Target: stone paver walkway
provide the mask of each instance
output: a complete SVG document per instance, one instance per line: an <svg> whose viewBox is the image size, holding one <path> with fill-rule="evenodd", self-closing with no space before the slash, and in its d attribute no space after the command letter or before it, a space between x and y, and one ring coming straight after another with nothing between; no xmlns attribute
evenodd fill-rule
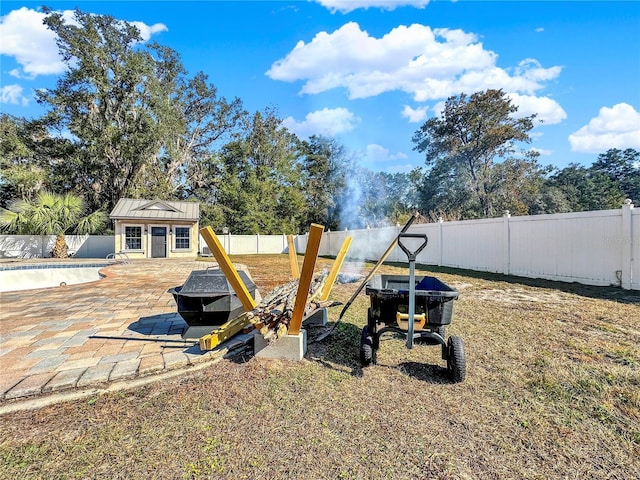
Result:
<svg viewBox="0 0 640 480"><path fill-rule="evenodd" d="M219 352L202 352L196 339L183 340L181 334L186 325L178 313L173 297L166 291L171 287L182 285L192 270L201 270L214 263L163 259L111 265L101 271L108 276L96 282L44 289L0 293L0 403L41 394L94 386L120 380L130 379L220 357ZM96 262L76 259L75 262Z"/></svg>

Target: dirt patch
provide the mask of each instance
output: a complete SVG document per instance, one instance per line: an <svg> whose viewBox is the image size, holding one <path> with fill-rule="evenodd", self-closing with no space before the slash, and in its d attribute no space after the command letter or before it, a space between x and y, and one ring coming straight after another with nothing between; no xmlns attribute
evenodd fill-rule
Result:
<svg viewBox="0 0 640 480"><path fill-rule="evenodd" d="M476 300L490 302L496 302L511 305L521 305L529 303L539 303L553 305L566 305L574 302L574 296L562 292L554 291L528 289L516 287L505 287L503 288L494 288L470 289L462 288L460 291Z"/></svg>

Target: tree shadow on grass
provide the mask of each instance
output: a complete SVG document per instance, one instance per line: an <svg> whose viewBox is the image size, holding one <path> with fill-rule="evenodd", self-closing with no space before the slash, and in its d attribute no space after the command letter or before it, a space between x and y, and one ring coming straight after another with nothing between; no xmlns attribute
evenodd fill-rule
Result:
<svg viewBox="0 0 640 480"><path fill-rule="evenodd" d="M447 369L438 365L413 362L403 362L397 366L398 369L409 376L428 383L435 384L450 384L452 382L447 373Z"/></svg>
<svg viewBox="0 0 640 480"><path fill-rule="evenodd" d="M359 350L361 333L361 329L353 324L345 322L340 322L330 335L321 341L315 341L320 335L333 328L334 324L330 324L322 327L307 327L308 337L306 358L321 364L328 368L343 371L345 370L335 365L346 367L350 370L351 375L359 377L363 374L359 359Z"/></svg>
<svg viewBox="0 0 640 480"><path fill-rule="evenodd" d="M314 361L330 369L345 371L340 366L349 368L351 376L363 377L363 368L360 362L359 354L360 350L361 328L351 323L341 322L329 337L319 342L313 340L333 326L333 324L321 328L315 327L310 329L306 356L308 360ZM387 368L397 370L408 376L428 383L439 384L451 384L446 368L434 364L413 362L404 362L397 365L388 365L378 362L377 367ZM383 337L384 341L390 337ZM376 367L363 367L367 369Z"/></svg>

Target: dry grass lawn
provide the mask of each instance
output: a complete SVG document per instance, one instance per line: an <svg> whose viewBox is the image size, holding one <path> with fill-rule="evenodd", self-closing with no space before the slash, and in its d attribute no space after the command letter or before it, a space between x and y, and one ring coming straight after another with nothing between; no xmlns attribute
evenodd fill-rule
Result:
<svg viewBox="0 0 640 480"><path fill-rule="evenodd" d="M188 478L293 479L640 479L640 295L617 290L417 267L417 274L435 275L460 291L448 332L464 338L467 360L467 379L461 384L448 383L439 347L419 345L407 351L402 340L390 337L382 341L377 365L361 369L358 358L360 330L365 323L368 297L362 292L332 336L320 343L310 343L306 359L301 364L245 358L217 363L166 382L0 417L0 477L8 479L72 478L173 479ZM262 293L288 280L287 256L233 256L234 261L247 264ZM345 303L358 284L335 286L332 297ZM385 265L381 272L407 274L406 266ZM341 307L330 309L330 320L338 317ZM347 263L342 271L354 271L358 267ZM311 339L321 331L310 330ZM332 260L320 259L327 266Z"/></svg>

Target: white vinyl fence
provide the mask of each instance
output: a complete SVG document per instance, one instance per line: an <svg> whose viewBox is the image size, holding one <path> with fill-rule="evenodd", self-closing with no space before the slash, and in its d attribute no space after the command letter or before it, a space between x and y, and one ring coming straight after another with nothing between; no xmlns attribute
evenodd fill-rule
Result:
<svg viewBox="0 0 640 480"><path fill-rule="evenodd" d="M428 245L417 258L418 263L474 270L602 286L613 285L632 290L640 290L640 210L627 203L621 209L561 214L512 217L507 214L500 218L468 221L446 222L412 225L409 233L425 233L428 238ZM325 256L336 256L345 238L350 235L353 239L347 258L351 260L378 260L401 230L400 226L383 228L347 231L324 232L318 254ZM219 238L226 252L230 254L279 254L288 252L286 235L243 235L221 234ZM50 256L56 236L14 236L2 235L0 239L0 257L30 258ZM104 258L115 249L113 236L82 236L66 235L67 243L77 258ZM407 256L397 246L387 260L393 262L407 262ZM295 241L296 251L301 254L305 252L308 235L297 235ZM210 253L204 241L200 236L199 253Z"/></svg>
<svg viewBox="0 0 640 480"><path fill-rule="evenodd" d="M288 252L287 235L246 235L218 234L218 238L227 254L279 254ZM202 236L199 236L199 253L206 255L212 254Z"/></svg>
<svg viewBox="0 0 640 480"><path fill-rule="evenodd" d="M56 235L0 235L0 258L49 258L55 244ZM114 237L106 235L101 236L95 235L65 235L65 238L69 253L80 258L104 258L109 254L114 252Z"/></svg>
<svg viewBox="0 0 640 480"><path fill-rule="evenodd" d="M640 210L627 203L621 209L561 214L512 217L506 214L502 218L412 225L408 232L427 234L428 244L416 259L418 263L537 278L604 286L612 285L640 291ZM399 227L333 232L324 233L320 247L319 255L336 256L345 237L350 235L353 240L347 259L377 260L381 256L400 231ZM387 259L392 262L407 262L407 256L397 246ZM299 253L305 250L307 236L299 236L295 247Z"/></svg>
<svg viewBox="0 0 640 480"><path fill-rule="evenodd" d="M0 235L0 258L50 258L56 239L56 235ZM286 235L238 235L222 234L218 236L226 252L230 254L279 254L288 252ZM69 249L69 253L73 253L76 258L104 258L108 255L114 253L115 244L114 237L109 235L65 235L65 239ZM200 235L198 252L206 255L211 253L204 240Z"/></svg>

